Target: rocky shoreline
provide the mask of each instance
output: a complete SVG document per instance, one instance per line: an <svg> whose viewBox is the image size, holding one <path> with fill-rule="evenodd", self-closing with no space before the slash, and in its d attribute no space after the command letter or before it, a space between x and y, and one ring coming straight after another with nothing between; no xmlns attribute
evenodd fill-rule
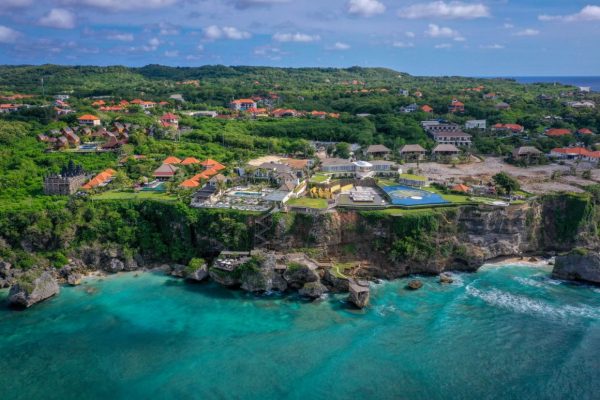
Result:
<svg viewBox="0 0 600 400"><path fill-rule="evenodd" d="M0 262L0 288L10 287L8 301L13 308L25 309L60 293L60 285L80 285L84 279L91 277L104 277L122 272L145 271L160 271L171 276L193 282L213 281L225 287L256 293L273 292L294 292L308 299L315 300L327 293L348 293L347 301L351 306L361 309L369 306L370 296L370 282L377 278L356 274L357 270L350 270L347 275L329 263L320 263L303 253L290 253L286 254L261 250L249 252L224 252L209 265L205 262L193 266L178 264L153 264L124 259L119 252L108 250L90 259L93 264L87 264L81 259L72 259L69 264L59 270L54 269L25 271L15 269L5 262ZM577 249L569 253L557 257L551 276L559 279L600 284L600 254L586 250ZM535 257L505 257L488 262L484 265L517 264L540 266L553 264L552 260L539 259ZM407 286L407 290L419 290L423 284L417 279L412 279ZM442 271L439 275L440 284L452 283L452 276Z"/></svg>

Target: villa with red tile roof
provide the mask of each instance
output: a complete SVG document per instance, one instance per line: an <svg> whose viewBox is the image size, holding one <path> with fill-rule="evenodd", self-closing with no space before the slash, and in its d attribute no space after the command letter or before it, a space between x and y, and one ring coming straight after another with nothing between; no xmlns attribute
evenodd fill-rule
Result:
<svg viewBox="0 0 600 400"><path fill-rule="evenodd" d="M207 160L201 162L200 165L204 167L207 170L211 169L215 169L216 171L220 171L227 168L224 165L216 161L211 159L207 159Z"/></svg>
<svg viewBox="0 0 600 400"><path fill-rule="evenodd" d="M97 175L84 185L83 184L82 189L87 190L93 189L93 188L107 185L113 178L116 174L116 171L112 169L107 169Z"/></svg>
<svg viewBox="0 0 600 400"><path fill-rule="evenodd" d="M78 118L79 124L82 125L95 126L99 126L101 125L101 121L99 117L93 115L87 114Z"/></svg>
<svg viewBox="0 0 600 400"><path fill-rule="evenodd" d="M197 159L193 157L188 157L181 161L181 165L189 165L200 164L201 162Z"/></svg>
<svg viewBox="0 0 600 400"><path fill-rule="evenodd" d="M431 113L433 112L433 108L428 105L423 105L421 108L422 111L427 113Z"/></svg>
<svg viewBox="0 0 600 400"><path fill-rule="evenodd" d="M164 127L169 127L178 128L179 126L179 117L176 115L172 113L165 113L160 119L160 124Z"/></svg>
<svg viewBox="0 0 600 400"><path fill-rule="evenodd" d="M451 103L448 108L449 113L464 113L465 111L465 104L456 99L453 99Z"/></svg>
<svg viewBox="0 0 600 400"><path fill-rule="evenodd" d="M520 133L524 132L525 128L522 126L518 124L503 124L499 123L492 126L492 131L510 131L514 133Z"/></svg>
<svg viewBox="0 0 600 400"><path fill-rule="evenodd" d="M590 129L586 128L582 128L577 131L577 134L582 135L593 135L594 133Z"/></svg>
<svg viewBox="0 0 600 400"><path fill-rule="evenodd" d="M572 134L572 131L568 129L560 128L553 128L545 130L545 134L547 136L554 137L558 137L570 135Z"/></svg>
<svg viewBox="0 0 600 400"><path fill-rule="evenodd" d="M173 156L168 156L163 162L163 164L167 164L174 165L179 164L183 161L182 160L178 158Z"/></svg>
<svg viewBox="0 0 600 400"><path fill-rule="evenodd" d="M245 111L249 109L256 109L257 105L255 101L251 99L238 99L231 102L230 103L230 108L237 111Z"/></svg>

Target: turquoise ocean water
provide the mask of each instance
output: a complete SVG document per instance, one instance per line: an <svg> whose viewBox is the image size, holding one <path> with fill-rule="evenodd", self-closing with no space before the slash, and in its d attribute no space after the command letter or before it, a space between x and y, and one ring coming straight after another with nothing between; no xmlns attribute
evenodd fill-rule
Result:
<svg viewBox="0 0 600 400"><path fill-rule="evenodd" d="M0 399L189 399L597 399L600 395L600 288L571 285L550 279L547 267L486 267L475 274L457 274L455 284L441 287L436 278L424 278L424 288L416 293L405 290L405 279L373 286L372 306L364 312L347 309L341 296L331 296L317 303L306 303L294 297L268 296L259 297L206 284L192 285L157 274L127 275L89 282L80 287L63 289L61 295L22 313L0 308Z"/></svg>

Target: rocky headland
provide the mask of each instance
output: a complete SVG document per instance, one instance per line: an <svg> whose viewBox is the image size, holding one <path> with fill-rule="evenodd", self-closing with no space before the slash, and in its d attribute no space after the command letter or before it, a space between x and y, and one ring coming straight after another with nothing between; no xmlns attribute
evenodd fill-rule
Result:
<svg viewBox="0 0 600 400"><path fill-rule="evenodd" d="M506 257L557 256L554 274L556 278L599 283L600 249L597 231L597 209L589 198L564 196L550 196L510 207L468 206L445 209L391 213L380 211L340 211L314 215L292 213L274 215L267 242L251 251L223 251L227 246L211 237L203 237L199 229L174 220L164 229L169 231L173 240L191 234L190 241L207 253L206 259L196 259L188 265L156 259L141 251L135 252L127 251L115 244L85 244L72 251L68 264L60 268L33 268L35 273L14 268L7 262L0 262L0 287L11 287L10 301L17 306L28 307L58 293L58 284L78 285L86 275L101 273L106 274L159 268L176 277L196 282L210 279L226 287L253 292L296 292L309 299L316 299L329 292L348 293L348 303L360 308L368 305L370 295L368 282L377 279L394 279L415 274L440 275L440 285L452 281L445 271L475 271L488 261Z"/></svg>

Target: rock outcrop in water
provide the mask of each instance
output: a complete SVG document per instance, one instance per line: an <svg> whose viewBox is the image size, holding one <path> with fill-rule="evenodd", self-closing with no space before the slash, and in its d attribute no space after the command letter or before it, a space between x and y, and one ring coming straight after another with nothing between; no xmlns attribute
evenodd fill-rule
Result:
<svg viewBox="0 0 600 400"><path fill-rule="evenodd" d="M581 249L576 249L568 254L556 257L555 263L552 274L553 277L560 279L586 282L596 284L600 284L600 253L593 251L589 251Z"/></svg>
<svg viewBox="0 0 600 400"><path fill-rule="evenodd" d="M24 274L15 285L11 287L8 298L11 305L18 307L28 308L33 305L49 298L59 293L60 288L55 278L51 273L46 271L37 276L30 274Z"/></svg>
<svg viewBox="0 0 600 400"><path fill-rule="evenodd" d="M353 304L357 307L361 309L366 307L369 303L370 299L370 295L369 282L365 281L361 281L349 280L349 293L348 301Z"/></svg>

